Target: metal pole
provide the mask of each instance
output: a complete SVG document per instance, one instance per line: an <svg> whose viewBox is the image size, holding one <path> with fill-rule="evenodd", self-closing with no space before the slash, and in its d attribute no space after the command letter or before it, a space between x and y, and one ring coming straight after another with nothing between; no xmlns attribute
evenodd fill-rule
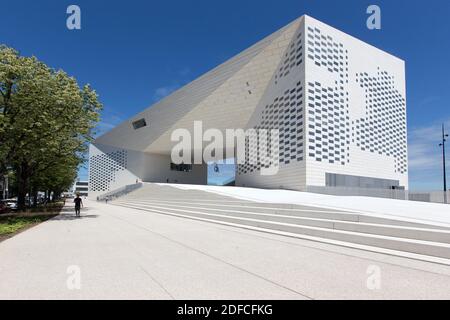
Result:
<svg viewBox="0 0 450 320"><path fill-rule="evenodd" d="M448 137L448 134L445 134L445 131L444 124L442 124L442 144L441 144L443 152L442 159L443 157L443 178L444 196L444 203L447 203L447 192L446 173L446 168L445 151L445 147L446 137Z"/></svg>

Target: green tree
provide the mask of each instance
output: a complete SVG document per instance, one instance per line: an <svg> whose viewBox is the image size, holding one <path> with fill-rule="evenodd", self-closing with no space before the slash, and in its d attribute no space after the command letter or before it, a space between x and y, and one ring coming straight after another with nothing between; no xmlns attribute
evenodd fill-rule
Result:
<svg viewBox="0 0 450 320"><path fill-rule="evenodd" d="M0 50L0 90L1 94L0 107L1 116L0 121L0 171L4 171L8 168L12 168L16 175L18 194L18 204L22 209L25 205L25 197L31 188L51 188L55 191L61 191L68 184L67 179L72 178L76 169L84 160L88 144L92 139L92 130L99 119L99 112L102 106L95 91L88 85L80 88L75 78L68 76L63 70L53 70L34 57L22 57L15 50L2 46Z"/></svg>

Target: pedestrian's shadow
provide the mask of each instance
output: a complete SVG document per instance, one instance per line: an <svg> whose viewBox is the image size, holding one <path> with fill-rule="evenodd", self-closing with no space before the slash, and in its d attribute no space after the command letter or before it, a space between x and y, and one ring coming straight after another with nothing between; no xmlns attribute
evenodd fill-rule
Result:
<svg viewBox="0 0 450 320"><path fill-rule="evenodd" d="M65 207L61 209L60 213L73 213L75 212L75 208L73 207ZM88 208L84 208L83 207L82 212L88 211L90 209Z"/></svg>
<svg viewBox="0 0 450 320"><path fill-rule="evenodd" d="M55 220L63 221L68 220L75 220L89 218L97 218L98 216L99 215L90 214L84 215L86 214L81 214L81 216L76 216L75 213L71 214L70 214L64 213L66 214L61 214L52 219ZM71 212L73 212L72 210Z"/></svg>

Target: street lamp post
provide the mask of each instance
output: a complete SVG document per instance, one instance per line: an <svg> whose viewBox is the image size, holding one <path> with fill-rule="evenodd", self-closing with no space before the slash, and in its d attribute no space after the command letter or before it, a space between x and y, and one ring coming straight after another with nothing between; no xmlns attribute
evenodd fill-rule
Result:
<svg viewBox="0 0 450 320"><path fill-rule="evenodd" d="M445 151L445 145L446 139L449 135L445 133L444 123L443 125L442 123L442 142L439 146L443 147L442 148L443 167L443 174L444 192L444 203L447 203L447 194L446 175L446 170Z"/></svg>

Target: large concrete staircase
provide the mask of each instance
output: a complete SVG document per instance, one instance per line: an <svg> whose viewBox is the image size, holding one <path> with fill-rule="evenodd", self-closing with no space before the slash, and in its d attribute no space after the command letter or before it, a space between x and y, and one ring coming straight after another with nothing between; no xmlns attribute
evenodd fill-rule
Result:
<svg viewBox="0 0 450 320"><path fill-rule="evenodd" d="M371 216L360 213L296 205L259 203L241 200L203 191L193 190L184 190L167 185L145 184L141 188L113 201L114 205L141 210L146 212L169 215L229 225L233 226L340 245L344 246L441 263L450 264L450 228Z"/></svg>

